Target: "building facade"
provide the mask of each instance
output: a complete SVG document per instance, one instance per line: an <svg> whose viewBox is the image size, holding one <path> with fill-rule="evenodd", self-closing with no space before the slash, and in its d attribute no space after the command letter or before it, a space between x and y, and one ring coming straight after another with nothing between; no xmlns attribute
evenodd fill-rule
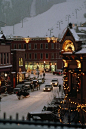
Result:
<svg viewBox="0 0 86 129"><path fill-rule="evenodd" d="M53 37L49 38L38 38L40 37L34 38L28 38L18 37L14 37L10 40L12 40L11 45L11 53L13 57L14 60L12 62L13 67L13 71L16 71L16 73L21 72L24 74L26 72L30 72L34 70L35 68L35 70L39 69L41 72L45 70L45 71L49 71L52 72L56 70L57 69L61 69L63 66L63 64L61 56L60 57L59 53L61 49L61 47L59 41L58 42L57 38ZM24 78L25 74L23 77Z"/></svg>
<svg viewBox="0 0 86 129"><path fill-rule="evenodd" d="M4 86L11 85L11 78L10 80L11 74L12 65L11 62L11 52L10 41L6 40L6 39L2 32L0 34L0 93L1 91L1 86Z"/></svg>
<svg viewBox="0 0 86 129"><path fill-rule="evenodd" d="M66 95L65 97L69 99L71 99L71 101L75 103L75 102L79 103L84 104L86 103L86 95L85 90L86 92L86 85L85 87L86 81L86 66L85 68L86 60L86 45L85 45L86 43L83 44L80 40L80 38L72 27L72 24L70 24L68 28L66 30L62 38L61 43L62 47L61 51L61 55L63 59L64 63L64 83L63 83L65 95Z"/></svg>

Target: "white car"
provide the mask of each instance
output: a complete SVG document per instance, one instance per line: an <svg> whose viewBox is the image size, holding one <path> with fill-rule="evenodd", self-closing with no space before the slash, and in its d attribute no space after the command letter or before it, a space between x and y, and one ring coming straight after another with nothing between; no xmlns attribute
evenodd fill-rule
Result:
<svg viewBox="0 0 86 129"><path fill-rule="evenodd" d="M40 84L44 83L43 82L42 78L38 78L38 83Z"/></svg>
<svg viewBox="0 0 86 129"><path fill-rule="evenodd" d="M59 83L57 78L53 78L51 81L51 85L56 86L58 86Z"/></svg>

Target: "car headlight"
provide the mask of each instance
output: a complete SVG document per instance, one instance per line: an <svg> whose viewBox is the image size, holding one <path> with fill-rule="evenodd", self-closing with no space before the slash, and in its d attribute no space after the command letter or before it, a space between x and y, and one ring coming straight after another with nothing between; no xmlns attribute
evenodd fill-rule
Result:
<svg viewBox="0 0 86 129"><path fill-rule="evenodd" d="M52 82L51 83L52 85Z"/></svg>
<svg viewBox="0 0 86 129"><path fill-rule="evenodd" d="M50 88L47 89L50 90Z"/></svg>
<svg viewBox="0 0 86 129"><path fill-rule="evenodd" d="M57 83L54 84L57 85Z"/></svg>
<svg viewBox="0 0 86 129"><path fill-rule="evenodd" d="M45 88L42 89L45 90Z"/></svg>

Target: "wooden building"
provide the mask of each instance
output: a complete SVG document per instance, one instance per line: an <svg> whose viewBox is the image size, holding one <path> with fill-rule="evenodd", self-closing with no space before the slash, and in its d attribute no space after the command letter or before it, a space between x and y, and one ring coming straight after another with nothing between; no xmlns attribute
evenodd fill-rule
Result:
<svg viewBox="0 0 86 129"><path fill-rule="evenodd" d="M86 90L86 45L85 45L86 43L82 43L80 40L80 38L72 27L72 24L70 23L66 30L65 31L65 32L61 40L61 55L63 59L64 63L64 83L63 81L64 91L66 96L65 97L69 99L71 99L71 101L77 102L83 104L85 104L86 102L86 92L85 94Z"/></svg>

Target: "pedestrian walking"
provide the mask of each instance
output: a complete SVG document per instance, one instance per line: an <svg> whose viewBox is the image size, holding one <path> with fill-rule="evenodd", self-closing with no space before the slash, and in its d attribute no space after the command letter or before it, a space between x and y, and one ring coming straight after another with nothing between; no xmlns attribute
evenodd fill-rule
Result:
<svg viewBox="0 0 86 129"><path fill-rule="evenodd" d="M45 78L45 70L43 73L43 78Z"/></svg>

